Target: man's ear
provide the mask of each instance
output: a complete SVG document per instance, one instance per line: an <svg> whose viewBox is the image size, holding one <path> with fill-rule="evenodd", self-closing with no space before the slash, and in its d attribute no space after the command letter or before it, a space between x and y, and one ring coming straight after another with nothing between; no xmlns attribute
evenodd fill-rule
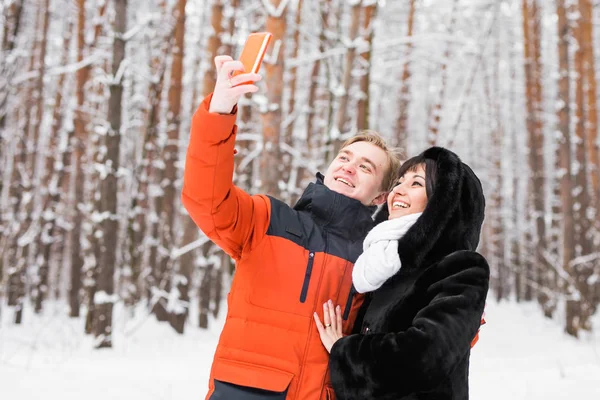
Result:
<svg viewBox="0 0 600 400"><path fill-rule="evenodd" d="M372 205L380 205L386 202L388 194L390 193L386 192L382 192L372 201Z"/></svg>

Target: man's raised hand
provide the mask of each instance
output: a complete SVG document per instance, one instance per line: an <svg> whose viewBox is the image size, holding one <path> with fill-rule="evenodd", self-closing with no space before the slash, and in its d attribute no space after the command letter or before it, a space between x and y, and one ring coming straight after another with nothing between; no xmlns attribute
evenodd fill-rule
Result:
<svg viewBox="0 0 600 400"><path fill-rule="evenodd" d="M258 87L254 83L261 79L260 74L244 73L232 77L234 71L244 71L243 65L240 61L234 60L229 56L216 56L214 60L217 72L217 79L209 108L210 113L230 114L242 95L258 91Z"/></svg>

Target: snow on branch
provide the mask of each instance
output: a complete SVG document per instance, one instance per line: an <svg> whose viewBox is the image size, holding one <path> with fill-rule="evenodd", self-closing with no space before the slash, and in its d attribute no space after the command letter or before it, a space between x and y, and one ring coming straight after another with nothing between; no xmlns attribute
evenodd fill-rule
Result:
<svg viewBox="0 0 600 400"><path fill-rule="evenodd" d="M291 68L292 67L296 67L313 63L316 61L323 60L329 58L331 58L345 54L347 52L347 48L343 46L332 48L324 52L318 52L312 55L306 56L301 57L303 58L292 58L286 61L286 65Z"/></svg>
<svg viewBox="0 0 600 400"><path fill-rule="evenodd" d="M315 175L318 171L313 160L306 159L298 150L291 146L285 143L280 143L280 148L292 156L295 165L303 165Z"/></svg>
<svg viewBox="0 0 600 400"><path fill-rule="evenodd" d="M600 260L600 252L595 252L597 253L593 253L582 256L577 257L573 259L569 262L569 267L574 267L579 265L586 264L590 263L596 260Z"/></svg>
<svg viewBox="0 0 600 400"><path fill-rule="evenodd" d="M176 259L183 255L184 254L188 253L188 252L198 248L204 244L209 240L208 237L205 236L199 239L198 239L193 242L189 243L184 246L180 248L176 248L171 251L170 258L172 259Z"/></svg>
<svg viewBox="0 0 600 400"><path fill-rule="evenodd" d="M282 0L282 1L276 9L272 4L271 4L269 0L262 0L262 3L268 15L274 18L278 18L282 17L284 11L290 1L291 0Z"/></svg>

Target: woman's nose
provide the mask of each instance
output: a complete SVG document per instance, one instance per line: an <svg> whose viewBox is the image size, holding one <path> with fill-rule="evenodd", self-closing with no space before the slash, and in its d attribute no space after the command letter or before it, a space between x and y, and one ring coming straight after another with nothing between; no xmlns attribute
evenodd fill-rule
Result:
<svg viewBox="0 0 600 400"><path fill-rule="evenodd" d="M401 183L397 185L391 190L394 192L394 193L402 195L406 193L405 192L402 184Z"/></svg>

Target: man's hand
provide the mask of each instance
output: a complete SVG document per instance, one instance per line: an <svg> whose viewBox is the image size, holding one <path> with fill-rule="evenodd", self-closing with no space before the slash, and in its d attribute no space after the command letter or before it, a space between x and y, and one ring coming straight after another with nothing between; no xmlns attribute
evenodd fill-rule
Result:
<svg viewBox="0 0 600 400"><path fill-rule="evenodd" d="M323 304L324 314L324 325L322 324L317 312L314 313L314 317L321 340L326 349L330 353L333 345L336 341L343 337L342 330L342 317L341 308L339 305L334 308L332 300L327 301L329 302Z"/></svg>
<svg viewBox="0 0 600 400"><path fill-rule="evenodd" d="M245 73L232 77L233 71L244 71L243 64L239 61L235 61L229 56L217 56L214 60L217 72L217 79L214 90L214 93L209 106L209 112L213 113L230 114L241 96L247 93L253 93L258 91L258 87L253 84L261 79L261 76L257 74Z"/></svg>

